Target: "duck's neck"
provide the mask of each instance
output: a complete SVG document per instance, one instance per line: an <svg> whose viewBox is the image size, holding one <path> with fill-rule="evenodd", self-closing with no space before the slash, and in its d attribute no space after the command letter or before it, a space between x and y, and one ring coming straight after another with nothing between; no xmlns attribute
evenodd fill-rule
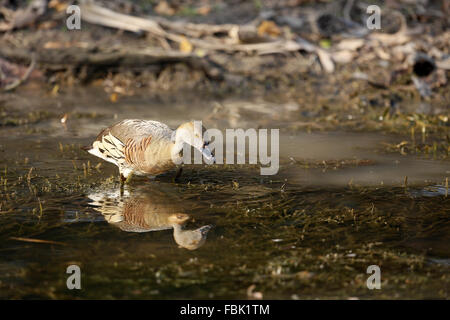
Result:
<svg viewBox="0 0 450 320"><path fill-rule="evenodd" d="M173 224L173 233L174 237L178 236L183 230L182 226L179 224L175 224L177 223Z"/></svg>
<svg viewBox="0 0 450 320"><path fill-rule="evenodd" d="M183 158L181 152L183 150L184 142L182 139L178 139L172 144L171 151L171 155L172 161L176 164L181 164Z"/></svg>

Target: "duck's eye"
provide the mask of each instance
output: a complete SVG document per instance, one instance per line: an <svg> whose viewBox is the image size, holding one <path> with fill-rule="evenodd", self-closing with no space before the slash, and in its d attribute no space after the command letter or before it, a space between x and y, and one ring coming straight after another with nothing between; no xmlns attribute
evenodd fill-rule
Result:
<svg viewBox="0 0 450 320"><path fill-rule="evenodd" d="M203 147L203 148L209 145L210 144L209 140L208 142L204 142Z"/></svg>

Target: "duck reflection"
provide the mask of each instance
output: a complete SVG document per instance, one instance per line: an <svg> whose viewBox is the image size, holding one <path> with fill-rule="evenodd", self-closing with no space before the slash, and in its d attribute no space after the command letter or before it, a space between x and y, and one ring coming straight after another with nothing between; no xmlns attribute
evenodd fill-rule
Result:
<svg viewBox="0 0 450 320"><path fill-rule="evenodd" d="M180 213L182 207L180 201L174 197L158 189L149 189L133 190L133 193L126 190L122 194L118 191L92 193L87 196L92 200L91 205L96 206L95 210L101 212L107 222L112 224L127 232L146 232L173 229L173 236L176 243L181 247L190 250L194 250L200 247L205 243L208 233L212 226L208 224L197 229L187 230L182 227L190 220L191 216L185 213Z"/></svg>

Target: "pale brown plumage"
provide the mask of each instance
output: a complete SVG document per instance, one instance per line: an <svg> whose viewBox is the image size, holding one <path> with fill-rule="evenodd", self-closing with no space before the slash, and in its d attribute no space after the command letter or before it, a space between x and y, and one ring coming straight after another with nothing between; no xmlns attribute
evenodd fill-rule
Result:
<svg viewBox="0 0 450 320"><path fill-rule="evenodd" d="M175 167L180 162L183 145L187 143L198 149L207 157L213 158L207 146L209 142L208 138L204 136L205 129L195 130L193 122L188 122L182 125L175 131L171 129L165 124L155 121L133 119L135 120L124 120L113 125L101 131L92 145L84 148L90 153L118 166L122 179L126 179L131 174L154 176L165 172Z"/></svg>

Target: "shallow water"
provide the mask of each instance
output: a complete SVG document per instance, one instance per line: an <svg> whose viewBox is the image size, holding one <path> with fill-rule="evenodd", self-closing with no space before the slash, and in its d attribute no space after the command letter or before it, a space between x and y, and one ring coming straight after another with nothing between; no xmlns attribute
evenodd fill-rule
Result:
<svg viewBox="0 0 450 320"><path fill-rule="evenodd" d="M218 119L214 114L217 103L189 98L181 99L137 97L124 98L112 106L103 93L86 91L56 97L24 98L29 104L18 107L17 114L29 119L27 124L11 124L0 127L0 229L0 298L249 298L251 285L267 299L330 298L449 298L450 206L445 180L450 174L449 162L420 157L385 154L381 145L398 141L398 137L372 133L325 132L311 133L282 131L280 138L280 172L274 176L259 176L259 166L187 166L178 182L173 182L174 171L150 181L141 176L120 191L116 168L81 151L78 146L88 144L103 127L124 118L158 119L174 127L187 119L202 119L208 127L248 126L253 121L263 127L282 129L295 111L289 104L269 108L259 101L236 100L222 102L222 109L232 104L233 114ZM81 266L82 290L68 290L66 268L73 264ZM381 267L382 290L369 290L366 285L368 265ZM213 226L196 245L189 245L199 227ZM28 115L32 106L34 111L47 110L38 116ZM267 121L273 111L279 115L274 122ZM62 125L60 119L65 112L69 114L67 122Z"/></svg>

